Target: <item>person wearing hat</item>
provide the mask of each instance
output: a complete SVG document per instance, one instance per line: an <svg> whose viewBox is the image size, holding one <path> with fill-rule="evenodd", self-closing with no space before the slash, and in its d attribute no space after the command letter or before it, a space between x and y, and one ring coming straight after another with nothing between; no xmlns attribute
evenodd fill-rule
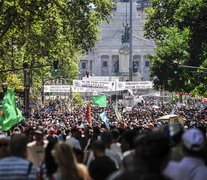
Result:
<svg viewBox="0 0 207 180"><path fill-rule="evenodd" d="M183 143L182 145L184 154L185 154L183 158L180 162L170 161L165 169L164 168L163 174L173 180L206 180L207 176L207 168L204 163L203 157L203 152L204 148L205 140L203 133L198 129L197 128L193 128L188 130L182 135L182 139Z"/></svg>
<svg viewBox="0 0 207 180"><path fill-rule="evenodd" d="M37 169L39 165L44 159L45 155L45 148L47 147L48 141L49 140L44 140L43 137L44 136L43 129L44 128L40 127L38 128L34 131L35 137L35 141L32 142L27 144L27 149L28 155L27 159L32 162L35 166Z"/></svg>
<svg viewBox="0 0 207 180"><path fill-rule="evenodd" d="M19 127L15 127L13 130L13 134L21 134L21 131Z"/></svg>
<svg viewBox="0 0 207 180"><path fill-rule="evenodd" d="M51 127L49 133L46 137L46 138L49 142L54 143L54 144L58 142L58 138L59 139L57 135L54 134L54 128Z"/></svg>

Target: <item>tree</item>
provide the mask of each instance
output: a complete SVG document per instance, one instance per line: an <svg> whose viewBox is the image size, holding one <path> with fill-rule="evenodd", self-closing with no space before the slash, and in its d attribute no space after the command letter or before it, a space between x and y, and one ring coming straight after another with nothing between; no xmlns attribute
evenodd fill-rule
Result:
<svg viewBox="0 0 207 180"><path fill-rule="evenodd" d="M187 52L189 47L187 43L189 31L188 29L182 32L180 31L176 28L164 29L163 27L163 33L169 35L168 37L165 41L157 40L155 42L157 45L156 51L156 55L149 55L148 57L151 61L153 65L152 64L151 71L151 77L154 78L154 85L155 89L164 89L170 91L185 91L185 92L189 91L189 87L185 84L186 73L189 73L184 71L180 69L178 73L174 75L173 68L173 61L177 60L180 63L185 61L189 57L189 53Z"/></svg>
<svg viewBox="0 0 207 180"><path fill-rule="evenodd" d="M182 65L201 67L206 67L207 53L207 23L206 19L207 11L207 0L193 0L195 1L183 0L179 1L175 0L152 0L152 7L147 9L147 17L144 29L145 29L145 35L147 38L155 40L155 44L157 45L156 51L156 55L149 55L148 58L152 61L151 76L154 80L155 89L163 89L171 91L184 91L188 92L192 91L196 91L201 94L206 94L205 86L206 82L206 77L193 77L190 73L191 69L182 68L180 73L175 76L172 72L173 67L172 65L175 60Z"/></svg>
<svg viewBox="0 0 207 180"><path fill-rule="evenodd" d="M149 39L153 39L157 40L158 39L163 40L162 27L168 27L166 28L173 27L175 23L175 18L174 16L176 12L180 5L179 4L180 0L151 0L151 7L145 9L147 14L145 23L144 27L145 33L145 37Z"/></svg>
<svg viewBox="0 0 207 180"><path fill-rule="evenodd" d="M58 59L60 63L59 65L61 70L59 73L51 75L58 77L63 75L70 80L78 75L77 59L77 55L87 52L90 48L94 47L95 43L98 38L97 34L99 31L98 27L102 21L107 19L110 14L110 10L113 6L113 0L77 0L73 1L69 0L56 0L52 1L44 0L39 1L33 0L2 0L0 3L0 69L3 70L21 68L24 61L27 61L30 69L31 83L33 86L36 81L40 86L41 79L45 78L45 74L51 71L51 67L47 67L32 69L36 66L43 65L52 65L53 59ZM15 74L23 80L23 71L14 71ZM0 80L6 79L8 73L1 73Z"/></svg>
<svg viewBox="0 0 207 180"><path fill-rule="evenodd" d="M75 108L79 106L80 107L84 105L83 100L80 95L79 93L74 93L73 103Z"/></svg>

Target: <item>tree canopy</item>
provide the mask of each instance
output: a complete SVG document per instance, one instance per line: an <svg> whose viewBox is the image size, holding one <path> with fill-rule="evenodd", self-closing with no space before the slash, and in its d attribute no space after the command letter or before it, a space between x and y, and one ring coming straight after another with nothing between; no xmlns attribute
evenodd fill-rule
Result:
<svg viewBox="0 0 207 180"><path fill-rule="evenodd" d="M13 69L13 72L23 85L23 72L14 70L22 67L23 62L28 62L32 86L40 86L42 80L49 76L57 77L64 76L68 81L76 77L78 73L77 60L77 56L87 52L94 47L95 43L98 38L99 28L101 21L106 21L110 14L110 11L113 6L113 0L55 0L51 1L47 0L2 0L0 3L0 70L4 70ZM33 69L33 67L44 65L51 65L55 59L59 60L59 69L58 73L53 73L52 67L48 66ZM0 73L0 81L5 82L12 73L7 72L5 73Z"/></svg>
<svg viewBox="0 0 207 180"><path fill-rule="evenodd" d="M178 74L173 74L173 62L176 61L182 66L182 65L207 68L207 18L206 20L207 12L207 0L151 0L152 7L146 9L147 16L144 28L145 30L145 37L154 40L158 48L155 48L156 54L147 56L152 61L151 76L154 80L154 85L155 89L164 89L170 91L191 92L195 92L202 95L207 95L206 86L207 78L200 76L192 76L191 71L195 71L195 69L185 68L180 68Z"/></svg>

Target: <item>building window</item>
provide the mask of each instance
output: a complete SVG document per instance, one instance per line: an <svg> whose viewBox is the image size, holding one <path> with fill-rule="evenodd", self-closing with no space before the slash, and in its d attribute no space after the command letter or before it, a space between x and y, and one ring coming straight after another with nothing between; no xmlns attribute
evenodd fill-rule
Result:
<svg viewBox="0 0 207 180"><path fill-rule="evenodd" d="M82 64L82 69L86 69L86 63L84 61Z"/></svg>
<svg viewBox="0 0 207 180"><path fill-rule="evenodd" d="M119 60L117 59L118 60L114 60L113 63L113 73L118 73L119 71Z"/></svg>
<svg viewBox="0 0 207 180"><path fill-rule="evenodd" d="M149 67L150 65L149 61L145 61L145 67Z"/></svg>
<svg viewBox="0 0 207 180"><path fill-rule="evenodd" d="M107 67L107 61L103 61L103 67Z"/></svg>
<svg viewBox="0 0 207 180"><path fill-rule="evenodd" d="M113 55L112 58L112 64L113 68L112 73L118 73L119 71L119 56L117 55Z"/></svg>
<svg viewBox="0 0 207 180"><path fill-rule="evenodd" d="M92 70L92 60L90 60L90 70Z"/></svg>
<svg viewBox="0 0 207 180"><path fill-rule="evenodd" d="M138 72L139 66L139 61L134 61L133 64L133 71L134 73Z"/></svg>

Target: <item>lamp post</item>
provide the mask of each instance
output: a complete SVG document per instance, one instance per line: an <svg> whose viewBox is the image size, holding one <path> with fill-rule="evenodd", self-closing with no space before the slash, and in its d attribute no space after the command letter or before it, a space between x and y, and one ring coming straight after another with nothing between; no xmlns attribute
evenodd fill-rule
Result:
<svg viewBox="0 0 207 180"><path fill-rule="evenodd" d="M132 70L132 7L133 3L132 0L130 0L130 33L129 40L130 44L129 45L129 81L132 81L132 73L133 75Z"/></svg>
<svg viewBox="0 0 207 180"><path fill-rule="evenodd" d="M29 112L29 94L30 84L29 80L30 82L29 75L29 71L28 73L29 68L29 64L26 62L23 63L24 80L24 112L26 113L26 117L28 118Z"/></svg>

